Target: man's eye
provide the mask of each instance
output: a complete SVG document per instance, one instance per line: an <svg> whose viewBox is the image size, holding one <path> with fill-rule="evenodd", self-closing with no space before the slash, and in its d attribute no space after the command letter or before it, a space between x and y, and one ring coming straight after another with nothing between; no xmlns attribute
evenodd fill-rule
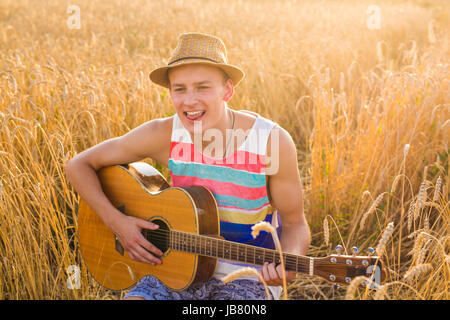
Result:
<svg viewBox="0 0 450 320"><path fill-rule="evenodd" d="M173 91L178 92L184 91L184 88L178 88ZM209 87L205 86L202 86L197 88L201 89L209 89Z"/></svg>

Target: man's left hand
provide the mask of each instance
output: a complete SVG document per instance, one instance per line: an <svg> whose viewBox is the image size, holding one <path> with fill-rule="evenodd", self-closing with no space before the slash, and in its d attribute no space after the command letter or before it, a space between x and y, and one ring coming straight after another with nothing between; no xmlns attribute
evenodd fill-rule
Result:
<svg viewBox="0 0 450 320"><path fill-rule="evenodd" d="M283 285L283 274L282 265L275 266L275 263L271 263L265 262L260 271L260 273L267 285L272 286L279 286ZM295 272L290 271L286 271L286 283L288 283L293 280L296 274Z"/></svg>

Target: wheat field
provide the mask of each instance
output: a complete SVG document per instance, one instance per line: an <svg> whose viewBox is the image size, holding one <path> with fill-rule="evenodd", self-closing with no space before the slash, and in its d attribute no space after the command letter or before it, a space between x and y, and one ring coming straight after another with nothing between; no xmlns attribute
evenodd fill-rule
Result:
<svg viewBox="0 0 450 320"><path fill-rule="evenodd" d="M150 119L172 115L174 111L167 90L152 84L147 77L150 70L167 62L180 33L194 31L217 35L227 44L229 62L242 68L247 73L229 104L231 108L252 110L277 122L292 134L298 150L298 163L304 188L305 213L312 232L312 244L308 255L318 257L334 253L335 246L341 244L347 254L353 245L362 252L368 247L378 248L390 275L379 290L357 289L356 283L338 288L317 277L300 275L288 285L288 299L450 299L450 279L449 131L450 127L449 2L434 0L387 1L313 0L248 1L157 0L46 1L0 0L0 299L120 299L124 294L103 289L88 274L80 256L76 234L78 197L66 179L64 165L74 155L106 139L121 135ZM69 286L70 266L79 266L79 287ZM150 159L145 159L167 176L168 171Z"/></svg>

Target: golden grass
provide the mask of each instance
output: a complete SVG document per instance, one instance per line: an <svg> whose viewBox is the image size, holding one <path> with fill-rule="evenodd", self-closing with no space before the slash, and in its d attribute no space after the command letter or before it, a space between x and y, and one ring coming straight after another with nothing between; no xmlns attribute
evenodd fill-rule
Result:
<svg viewBox="0 0 450 320"><path fill-rule="evenodd" d="M180 33L190 31L212 33L222 38L227 45L230 62L246 70L246 79L237 87L230 105L236 109L250 109L274 120L290 132L298 148L298 162L305 189L305 212L313 234L310 256L326 256L339 243L347 250L355 245L361 249L377 244L389 222L395 223L392 234L385 244L382 258L391 272L381 291L354 288L351 297L357 299L450 299L449 232L450 221L448 168L449 105L449 1L377 1L381 14L381 29L370 30L366 25L369 1L171 1L80 0L81 29L67 29L68 3L54 0L36 2L21 0L3 0L0 8L0 299L117 299L121 294L104 291L88 274L79 254L76 233L77 195L67 182L64 171L65 162L79 152L106 139L120 135L148 120L174 113L167 91L151 84L147 76L150 70L167 61ZM345 299L346 292L316 277L300 275L288 286L290 299ZM69 265L80 266L81 289L67 289ZM326 217L328 229L325 244L322 227ZM168 170L159 167L166 176Z"/></svg>

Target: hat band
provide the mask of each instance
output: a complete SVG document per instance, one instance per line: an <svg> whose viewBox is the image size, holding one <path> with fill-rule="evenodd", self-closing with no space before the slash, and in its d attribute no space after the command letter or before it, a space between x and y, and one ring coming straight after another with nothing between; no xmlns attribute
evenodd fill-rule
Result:
<svg viewBox="0 0 450 320"><path fill-rule="evenodd" d="M170 65L178 61L186 59L193 59L191 58L198 59L203 59L211 61L215 63L220 63L212 59L205 57L187 56L189 57L183 57L170 62L170 63L167 64Z"/></svg>

